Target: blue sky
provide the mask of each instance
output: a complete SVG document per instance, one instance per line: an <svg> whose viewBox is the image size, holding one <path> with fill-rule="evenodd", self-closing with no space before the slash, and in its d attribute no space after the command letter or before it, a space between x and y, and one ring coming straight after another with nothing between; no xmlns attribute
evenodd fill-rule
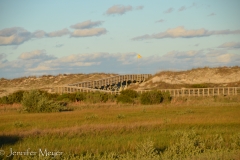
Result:
<svg viewBox="0 0 240 160"><path fill-rule="evenodd" d="M171 0L167 1L157 0L145 1L147 0L134 0L130 1L124 0L116 0L88 1L74 0L68 1L44 0L40 1L34 0L23 0L19 1L9 0L0 0L0 77L9 78L13 78L32 75L39 76L45 74L74 73L86 73L99 72L124 74L135 73L155 73L162 70L182 70L208 66L212 67L225 66L235 66L240 64L240 0L235 0L230 1L222 0ZM141 55L142 59L137 59L137 54Z"/></svg>

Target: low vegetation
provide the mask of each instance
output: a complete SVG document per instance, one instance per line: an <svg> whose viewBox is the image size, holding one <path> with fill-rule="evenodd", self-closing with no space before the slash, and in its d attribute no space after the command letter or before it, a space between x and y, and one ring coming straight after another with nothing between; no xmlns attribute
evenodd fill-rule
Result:
<svg viewBox="0 0 240 160"><path fill-rule="evenodd" d="M173 99L168 103L161 103L156 105L126 104L118 103L109 101L105 103L85 103L84 100L76 102L68 102L69 107L74 108L72 112L50 113L19 113L20 104L5 104L0 106L0 122L5 122L0 124L0 149L9 155L11 147L15 151L26 151L29 147L31 151L39 152L39 149L57 152L62 152L62 155L48 156L26 156L20 155L10 156L10 159L113 159L172 159L239 159L240 152L240 109L239 96L231 97L181 97ZM7 159L2 155L0 159Z"/></svg>
<svg viewBox="0 0 240 160"><path fill-rule="evenodd" d="M40 92L41 91L35 90L30 90L32 91L24 92L23 95L21 102L22 106L23 106L22 111L25 111L31 113L52 112L59 112L65 110L63 103L53 101L53 100L48 99L48 98L45 94Z"/></svg>
<svg viewBox="0 0 240 160"><path fill-rule="evenodd" d="M227 159L239 159L240 141L240 107L238 102L239 98L229 100L229 97L223 97L218 99L211 98L207 99L173 99L171 103L164 103L156 105L138 105L109 103L95 103L95 104L75 102L68 105L75 109L71 112L51 113L18 113L20 106L10 105L4 105L0 106L0 122L5 122L0 124L0 150L4 150L8 155L11 147L15 151L26 151L29 147L31 151L39 152L39 149L57 152L58 151L63 153L62 155L48 156L37 155L32 157L20 155L10 156L9 159L143 159ZM1 156L3 160L7 156Z"/></svg>
<svg viewBox="0 0 240 160"><path fill-rule="evenodd" d="M76 102L82 102L90 104L102 103L111 102L115 102L125 104L136 104L140 103L145 105L148 104L158 104L164 102L169 102L171 99L170 94L167 92L152 91L144 93L140 95L134 90L127 89L120 92L120 95L114 95L97 91L98 92L93 92L85 93L81 92L73 93L55 94L51 94L47 92L39 90L21 91L15 92L7 96L0 98L0 104L8 104L21 103L23 107L22 111L25 111L30 113L39 112L58 112L70 109L66 108L67 103Z"/></svg>

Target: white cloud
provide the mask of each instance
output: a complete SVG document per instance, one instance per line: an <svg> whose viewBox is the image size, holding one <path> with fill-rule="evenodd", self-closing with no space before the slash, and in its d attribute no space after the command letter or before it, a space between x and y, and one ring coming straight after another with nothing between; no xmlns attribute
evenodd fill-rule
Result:
<svg viewBox="0 0 240 160"><path fill-rule="evenodd" d="M102 21L98 21L92 22L91 20L87 20L89 21L85 21L80 23L78 23L69 27L76 29L87 29L99 26L100 25L104 22Z"/></svg>
<svg viewBox="0 0 240 160"><path fill-rule="evenodd" d="M38 30L32 33L32 38L43 38L48 34L44 31L42 30Z"/></svg>
<svg viewBox="0 0 240 160"><path fill-rule="evenodd" d="M109 8L108 9L106 12L107 15L117 15L115 14L121 15L125 14L127 12L132 11L132 6L117 5L115 5Z"/></svg>
<svg viewBox="0 0 240 160"><path fill-rule="evenodd" d="M86 37L95 36L99 36L107 33L107 30L104 28L93 28L89 29L86 29L76 30L72 32L71 36L74 37Z"/></svg>
<svg viewBox="0 0 240 160"><path fill-rule="evenodd" d="M0 31L0 46L3 45L17 45L21 44L30 39L31 39L31 33L22 28L18 27L14 27L12 28L8 28L1 30Z"/></svg>
<svg viewBox="0 0 240 160"><path fill-rule="evenodd" d="M34 50L36 51L26 52L22 53L19 57L19 59L26 60L40 59L45 60L54 59L54 57L52 56L47 55L45 50Z"/></svg>
<svg viewBox="0 0 240 160"><path fill-rule="evenodd" d="M29 40L37 38L59 37L66 35L69 35L75 37L81 37L98 36L106 33L107 32L106 29L102 28L91 28L100 25L104 22L102 21L98 21L94 22L90 21L86 21L81 23L80 23L70 26L73 28L78 29L78 28L83 30L76 30L71 33L67 28L64 28L64 29L51 32L48 33L42 30L38 30L34 32L30 32L20 27L7 28L0 30L0 46L11 45L19 45Z"/></svg>
<svg viewBox="0 0 240 160"><path fill-rule="evenodd" d="M215 35L219 35L236 34L240 34L240 30L216 30L210 31L203 28L202 29L190 30L185 29L183 26L180 26L175 28L166 30L165 32L161 32L156 34L148 35L148 34L132 38L134 39L132 40L138 40L151 39L155 39L172 38L186 38L201 37L205 37Z"/></svg>
<svg viewBox="0 0 240 160"><path fill-rule="evenodd" d="M47 34L48 37L61 37L61 36L69 34L69 30L65 28L66 29L63 29L61 30L48 33Z"/></svg>
<svg viewBox="0 0 240 160"><path fill-rule="evenodd" d="M76 66L80 67L81 66L86 66L84 67L89 66L98 65L102 63L100 62L73 62L75 63L71 63L70 66Z"/></svg>
<svg viewBox="0 0 240 160"><path fill-rule="evenodd" d="M223 48L234 49L239 49L240 47L240 42L227 42L219 46L219 48Z"/></svg>
<svg viewBox="0 0 240 160"><path fill-rule="evenodd" d="M46 32L42 30L38 30L32 33L32 38L37 38L52 37L60 37L66 35L68 35L70 33L68 29L66 28L64 28L64 29L52 32L46 33Z"/></svg>

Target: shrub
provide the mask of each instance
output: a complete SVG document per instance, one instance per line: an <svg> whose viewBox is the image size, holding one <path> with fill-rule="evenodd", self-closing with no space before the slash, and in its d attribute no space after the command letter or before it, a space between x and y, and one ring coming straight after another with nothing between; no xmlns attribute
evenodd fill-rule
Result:
<svg viewBox="0 0 240 160"><path fill-rule="evenodd" d="M11 103L8 97L6 96L4 96L0 98L0 103L3 104L11 104Z"/></svg>
<svg viewBox="0 0 240 160"><path fill-rule="evenodd" d="M127 90L124 90L120 92L122 96L123 95L128 96L128 97L133 98L137 98L138 97L138 93L136 91L129 89L125 89Z"/></svg>
<svg viewBox="0 0 240 160"><path fill-rule="evenodd" d="M29 112L29 113L46 112L58 112L64 110L63 106L58 102L53 102L55 101L50 100L43 94L41 94L41 92L37 90L32 90L28 92L24 92L22 102L23 110Z"/></svg>
<svg viewBox="0 0 240 160"><path fill-rule="evenodd" d="M148 104L158 104L162 102L163 101L163 97L161 91L154 90L154 91L145 92L141 94L140 98L141 104L147 105Z"/></svg>
<svg viewBox="0 0 240 160"><path fill-rule="evenodd" d="M77 101L84 101L86 98L85 94L81 92L77 92L75 98Z"/></svg>
<svg viewBox="0 0 240 160"><path fill-rule="evenodd" d="M122 103L133 103L134 102L133 98L131 98L125 95L120 94L117 98L117 103L121 102Z"/></svg>
<svg viewBox="0 0 240 160"><path fill-rule="evenodd" d="M20 91L15 92L7 96L3 96L5 97L0 98L0 103L3 104L7 104L20 103L22 100L23 95L24 91L20 90Z"/></svg>
<svg viewBox="0 0 240 160"><path fill-rule="evenodd" d="M85 101L91 103L95 103L106 102L108 99L108 94L99 92L100 91L95 91L97 92L91 92L86 94L86 98Z"/></svg>
<svg viewBox="0 0 240 160"><path fill-rule="evenodd" d="M121 91L119 96L117 98L117 104L118 102L125 103L134 103L134 99L138 97L138 93L137 92L133 90L128 89L126 90Z"/></svg>
<svg viewBox="0 0 240 160"><path fill-rule="evenodd" d="M24 91L20 90L20 91L15 92L12 94L8 96L10 102L13 103L20 103L21 102L23 97Z"/></svg>
<svg viewBox="0 0 240 160"><path fill-rule="evenodd" d="M209 86L206 84L195 84L191 85L191 88L207 88Z"/></svg>
<svg viewBox="0 0 240 160"><path fill-rule="evenodd" d="M54 93L49 93L46 91L40 91L40 93L47 97L49 99L56 100L59 95L60 94Z"/></svg>
<svg viewBox="0 0 240 160"><path fill-rule="evenodd" d="M192 157L200 154L204 151L205 147L203 140L193 131L188 133L184 132L175 132L173 136L178 138L176 142L168 147L162 156L163 156L163 159L184 159Z"/></svg>
<svg viewBox="0 0 240 160"><path fill-rule="evenodd" d="M170 102L172 98L169 91L165 91L167 92L161 92L162 94L163 99L162 102L169 103Z"/></svg>
<svg viewBox="0 0 240 160"><path fill-rule="evenodd" d="M56 100L61 101L73 102L76 101L76 93L65 93L61 95L58 95L58 98L57 96Z"/></svg>
<svg viewBox="0 0 240 160"><path fill-rule="evenodd" d="M163 92L155 90L152 91L146 92L145 92L141 94L140 98L141 104L147 105L148 104L158 104L164 102L169 102L171 101L171 97L169 92Z"/></svg>

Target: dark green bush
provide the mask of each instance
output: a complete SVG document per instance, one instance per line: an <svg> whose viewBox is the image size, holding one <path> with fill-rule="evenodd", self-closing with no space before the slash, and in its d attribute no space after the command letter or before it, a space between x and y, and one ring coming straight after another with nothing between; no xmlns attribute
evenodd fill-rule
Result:
<svg viewBox="0 0 240 160"><path fill-rule="evenodd" d="M208 88L208 85L206 84L195 84L191 85L191 88Z"/></svg>
<svg viewBox="0 0 240 160"><path fill-rule="evenodd" d="M147 105L148 104L158 104L164 102L169 102L171 101L171 97L169 92L163 92L155 90L152 91L146 92L145 92L141 94L140 98L141 104Z"/></svg>
<svg viewBox="0 0 240 160"><path fill-rule="evenodd" d="M121 90L120 94L123 95L127 96L131 98L137 98L138 96L138 94L135 90L127 89L122 91Z"/></svg>
<svg viewBox="0 0 240 160"><path fill-rule="evenodd" d="M4 96L0 98L0 103L3 104L11 104L10 100L9 100L8 96Z"/></svg>
<svg viewBox="0 0 240 160"><path fill-rule="evenodd" d="M117 96L117 103L121 102L122 103L134 103L136 98L138 97L138 93L137 92L133 90L128 89L126 90L121 91L119 96Z"/></svg>
<svg viewBox="0 0 240 160"><path fill-rule="evenodd" d="M161 92L162 94L163 100L161 101L167 103L171 102L172 97L171 96L169 91L165 91L167 92Z"/></svg>
<svg viewBox="0 0 240 160"><path fill-rule="evenodd" d="M65 93L61 95L57 95L59 96L55 99L59 101L71 102L80 101L84 101L90 103L94 103L107 102L110 97L111 101L113 99L112 95L111 95L107 93L103 93L98 91L96 92L89 92L87 93L85 92L69 93Z"/></svg>
<svg viewBox="0 0 240 160"><path fill-rule="evenodd" d="M120 94L117 98L117 103L121 102L122 103L134 103L134 102L133 98L131 98L125 95Z"/></svg>
<svg viewBox="0 0 240 160"><path fill-rule="evenodd" d="M75 102L76 100L76 93L65 93L61 95L57 95L59 96L55 99L59 101L60 101Z"/></svg>
<svg viewBox="0 0 240 160"><path fill-rule="evenodd" d="M77 101L84 101L86 98L86 94L82 92L77 92L75 98Z"/></svg>
<svg viewBox="0 0 240 160"><path fill-rule="evenodd" d="M20 103L21 102L23 97L24 91L20 90L20 91L15 92L9 95L8 97L10 102L13 103Z"/></svg>
<svg viewBox="0 0 240 160"><path fill-rule="evenodd" d="M23 110L30 113L48 112L58 112L64 110L63 106L59 103L61 102L55 102L51 100L48 99L46 95L37 90L31 90L27 92L24 92L23 97L21 102L23 107Z"/></svg>
<svg viewBox="0 0 240 160"><path fill-rule="evenodd" d="M154 91L145 92L141 94L140 98L141 104L147 105L148 104L158 104L162 102L163 101L163 97L161 91L154 90Z"/></svg>
<svg viewBox="0 0 240 160"><path fill-rule="evenodd" d="M95 103L106 102L108 99L108 94L106 93L102 93L98 91L94 92L90 92L86 94L86 97L85 102L91 103Z"/></svg>
<svg viewBox="0 0 240 160"><path fill-rule="evenodd" d="M7 104L20 103L22 99L24 91L20 90L20 91L15 92L7 96L1 97L0 99L0 103L3 104Z"/></svg>
<svg viewBox="0 0 240 160"><path fill-rule="evenodd" d="M54 93L48 93L47 91L43 91L39 90L41 94L42 94L47 97L47 98L52 100L56 100L59 95L60 94Z"/></svg>

